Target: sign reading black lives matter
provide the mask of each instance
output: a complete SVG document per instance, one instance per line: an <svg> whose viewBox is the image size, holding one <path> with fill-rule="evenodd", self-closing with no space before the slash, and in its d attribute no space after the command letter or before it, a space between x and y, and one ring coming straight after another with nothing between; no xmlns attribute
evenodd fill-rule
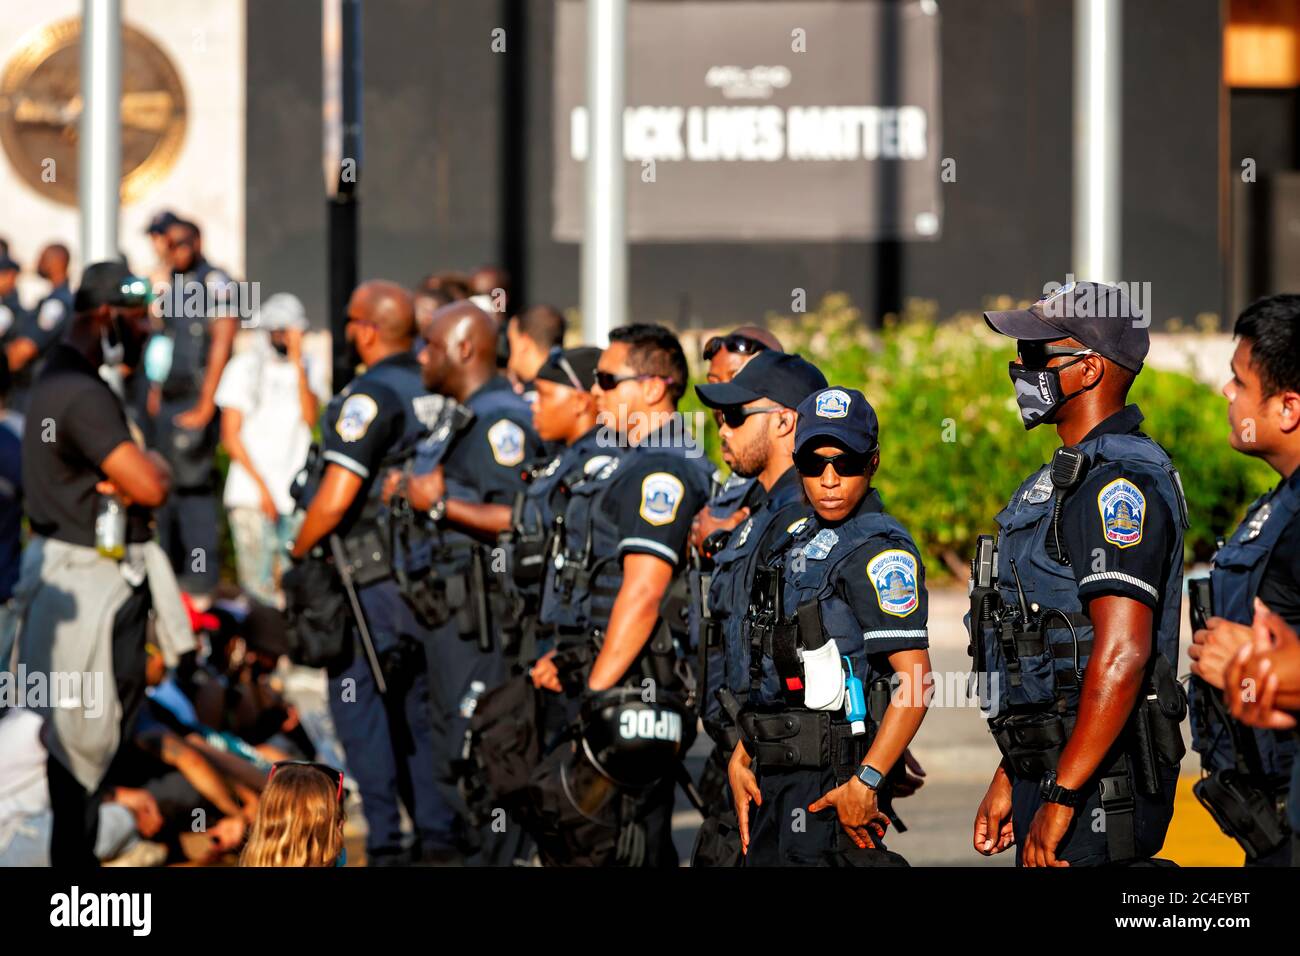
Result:
<svg viewBox="0 0 1300 956"><path fill-rule="evenodd" d="M939 18L935 0L895 3L864 0L845 2L631 2L628 13L624 150L626 164L628 237L633 240L727 240L934 239L940 233ZM585 1L561 0L556 19L554 238L574 242L582 238L585 189L584 168L589 139L585 84Z"/></svg>

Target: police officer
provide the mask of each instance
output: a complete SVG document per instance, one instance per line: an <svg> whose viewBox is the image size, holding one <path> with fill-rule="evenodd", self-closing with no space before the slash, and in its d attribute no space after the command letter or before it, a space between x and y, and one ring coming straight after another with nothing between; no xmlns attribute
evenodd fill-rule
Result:
<svg viewBox="0 0 1300 956"><path fill-rule="evenodd" d="M1185 702L1173 670L1177 657L1186 510L1176 470L1164 450L1139 430L1143 415L1125 399L1149 348L1147 324L1118 287L1080 281L1063 286L1026 309L984 313L990 328L1017 340L1018 357L1008 368L1026 429L1051 422L1062 442L1051 463L1026 478L999 516L996 561L977 562L972 626L975 669L984 682L983 704L1003 757L975 819L973 844L987 856L1017 845L1019 864L1028 866L1117 864L1150 858L1160 850L1173 811ZM995 579L982 569L996 566Z"/></svg>
<svg viewBox="0 0 1300 956"><path fill-rule="evenodd" d="M736 528L748 515L748 509L753 503L749 499L752 494L759 498L753 479L736 474L725 445L722 452L724 462L733 471L724 479L715 474L714 486L709 502L693 519L691 531L691 546L698 550L706 538L715 531ZM768 330L755 326L743 326L724 336L713 336L704 345L703 356L708 365L706 380L710 385L729 382L754 357L764 351L783 351L780 340ZM721 419L715 411L715 418L721 426Z"/></svg>
<svg viewBox="0 0 1300 956"><path fill-rule="evenodd" d="M388 686L388 700L382 697L354 627L342 656L328 667L330 708L351 774L357 779L368 827L366 851L369 865L398 865L412 861L444 862L454 858L453 813L435 783L433 740L424 652L428 634L405 605L387 566L371 567L360 557L353 571L362 607ZM367 369L328 404L322 416L323 470L290 555L299 560L337 533L350 557L381 549L363 546L378 541L376 480L386 457L422 436L436 421L410 347L415 328L410 295L391 282L375 280L360 285L349 300L346 334ZM399 793L414 824L418 843L408 851L402 845ZM293 580L286 580L286 593L294 593Z"/></svg>
<svg viewBox="0 0 1300 956"><path fill-rule="evenodd" d="M749 691L745 707L736 717L741 736L728 769L747 865L898 865L902 858L885 852L882 838L889 819L889 778L924 717L929 669L926 590L922 561L909 533L887 512L871 483L880 461L877 418L862 392L838 386L819 390L799 404L793 459L813 514L794 529L785 551L757 575L749 632Z"/></svg>
<svg viewBox="0 0 1300 956"><path fill-rule="evenodd" d="M219 421L215 401L216 389L230 355L239 323L238 289L226 272L210 264L203 256L201 230L194 223L177 219L166 230L172 276L170 288L162 298L164 335L171 351L164 378L149 400L153 424L152 443L172 464L175 493L158 515L160 542L169 555L183 591L201 598L210 595L217 582L219 566L214 456L219 437Z"/></svg>
<svg viewBox="0 0 1300 956"><path fill-rule="evenodd" d="M510 534L507 538L511 587L516 615L523 623L524 636L520 658L530 661L535 659L539 640L545 641L548 651L552 641L538 629L542 585L557 518L564 511L569 487L598 470L609 460L600 445L594 397L591 393L601 350L592 346L564 350L557 347L533 374L532 425L541 442L560 449L557 455L528 471L526 488L517 496Z"/></svg>
<svg viewBox="0 0 1300 956"><path fill-rule="evenodd" d="M495 320L470 301L452 303L434 312L420 359L424 386L467 409L470 415L454 429L418 446L408 473L392 473L385 490L407 501L419 524L399 558L407 579L407 595L430 626L428 654L432 692L436 772L447 799L464 818L469 815L454 783L468 725L480 696L506 679L509 665L517 660L519 632L509 615L504 580L509 568L490 548L511 526L512 504L523 487L522 465L537 448L529 408L496 369L497 326ZM476 841L465 832L469 850L482 850L483 862L509 862L496 856L506 845L488 825Z"/></svg>
<svg viewBox="0 0 1300 956"><path fill-rule="evenodd" d="M733 865L740 857L739 831L727 782L727 765L739 739L734 718L724 712L715 694L722 686L742 701L749 689L749 645L744 626L756 568L768 564L775 550L783 548L791 526L808 511L792 461L797 408L808 395L828 386L821 372L800 357L773 350L759 351L731 381L695 386L702 402L718 414L723 455L737 478L752 483L748 515L736 531L715 531L711 547L713 566L706 598L709 607L703 634L708 651L696 683L701 687L704 728L716 744L707 762L717 770L702 773L700 791L709 809L691 863L696 866Z"/></svg>
<svg viewBox="0 0 1300 956"><path fill-rule="evenodd" d="M22 306L16 288L20 265L6 254L0 255L0 359L5 359L9 344L16 339L26 320L26 311ZM6 371L9 364L6 360Z"/></svg>
<svg viewBox="0 0 1300 956"><path fill-rule="evenodd" d="M1216 553L1210 578L1211 618L1194 633L1190 652L1193 674L1209 682L1193 681L1189 691L1194 745L1210 778L1197 784L1198 796L1247 851L1246 865L1284 866L1293 863L1289 830L1300 830L1300 820L1287 821L1285 810L1296 749L1294 734L1276 729L1252 728L1232 719L1219 696L1228 662L1251 641L1256 598L1295 629L1300 627L1300 373L1295 356L1300 355L1300 295L1276 295L1254 302L1237 319L1234 331L1239 340L1231 363L1232 376L1222 389L1229 401L1230 443L1237 451L1264 459L1282 478L1275 488L1252 504L1240 526Z"/></svg>
<svg viewBox="0 0 1300 956"><path fill-rule="evenodd" d="M73 298L68 275L70 255L66 246L55 243L43 248L37 260L37 274L51 285L50 291L30 313L24 313L22 323L16 326L11 341L6 350L14 381L10 404L14 411L25 413L31 388L43 364L43 357L60 338L66 324L73 314Z"/></svg>
<svg viewBox="0 0 1300 956"><path fill-rule="evenodd" d="M603 699L599 693L618 687L644 688L653 700L683 693L677 656L686 639L684 572L690 520L707 498L711 469L676 410L689 374L679 341L666 327L638 323L613 330L598 365L595 390L606 445L621 444L627 450L572 488L560 548L548 573L543 599L543 620L555 625L560 654L539 660L532 670L537 685L558 693L570 689L570 715L576 715L583 700ZM670 833L675 778L666 769L634 794L627 793L624 810L619 811L619 844L590 833L575 834L564 851L549 849L546 838L538 838L545 862L674 866L678 862ZM688 727L669 720L680 735ZM672 743L685 747L682 736Z"/></svg>

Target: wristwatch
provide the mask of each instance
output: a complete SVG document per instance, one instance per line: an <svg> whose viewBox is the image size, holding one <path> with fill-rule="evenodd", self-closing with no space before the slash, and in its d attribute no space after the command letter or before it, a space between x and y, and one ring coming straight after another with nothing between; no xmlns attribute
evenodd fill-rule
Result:
<svg viewBox="0 0 1300 956"><path fill-rule="evenodd" d="M1042 799L1046 802L1059 804L1076 810L1082 803L1082 791L1067 788L1057 783L1057 773L1053 770L1044 774L1040 786L1040 792Z"/></svg>
<svg viewBox="0 0 1300 956"><path fill-rule="evenodd" d="M871 790L878 791L884 779L884 775L875 768L869 765L861 765L857 771L856 777Z"/></svg>
<svg viewBox="0 0 1300 956"><path fill-rule="evenodd" d="M446 511L446 499L444 498L434 503L429 509L427 513L430 520L435 524L439 522L444 518Z"/></svg>

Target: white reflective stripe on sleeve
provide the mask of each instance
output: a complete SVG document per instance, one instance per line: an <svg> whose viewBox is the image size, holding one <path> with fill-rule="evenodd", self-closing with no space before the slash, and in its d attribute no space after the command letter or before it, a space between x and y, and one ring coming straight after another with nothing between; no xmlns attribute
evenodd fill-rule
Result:
<svg viewBox="0 0 1300 956"><path fill-rule="evenodd" d="M333 462L363 478L368 478L370 474L369 469L353 459L340 453L332 451L326 451L323 455L323 459L328 462Z"/></svg>
<svg viewBox="0 0 1300 956"><path fill-rule="evenodd" d="M617 549L620 553L631 547L648 549L675 565L678 560L678 555L668 546L654 540L640 537L630 537L620 541Z"/></svg>
<svg viewBox="0 0 1300 956"><path fill-rule="evenodd" d="M910 630L904 629L886 629L863 631L863 640L884 639L888 638L893 639L924 638L928 637L928 629L923 628Z"/></svg>
<svg viewBox="0 0 1300 956"><path fill-rule="evenodd" d="M1078 583L1082 587L1092 582L1100 580L1111 580L1120 581L1137 587L1158 600L1159 594L1155 588L1138 578L1123 572L1112 571L1089 574Z"/></svg>

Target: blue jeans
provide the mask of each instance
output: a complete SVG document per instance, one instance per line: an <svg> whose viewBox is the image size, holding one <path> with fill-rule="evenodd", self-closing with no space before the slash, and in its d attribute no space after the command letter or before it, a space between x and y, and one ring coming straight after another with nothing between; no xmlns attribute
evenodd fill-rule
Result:
<svg viewBox="0 0 1300 956"><path fill-rule="evenodd" d="M53 813L49 809L22 819L6 845L0 848L0 867L50 867L49 846L53 823ZM98 829L94 854L101 862L113 859L139 841L133 814L124 805L113 803L100 804Z"/></svg>

